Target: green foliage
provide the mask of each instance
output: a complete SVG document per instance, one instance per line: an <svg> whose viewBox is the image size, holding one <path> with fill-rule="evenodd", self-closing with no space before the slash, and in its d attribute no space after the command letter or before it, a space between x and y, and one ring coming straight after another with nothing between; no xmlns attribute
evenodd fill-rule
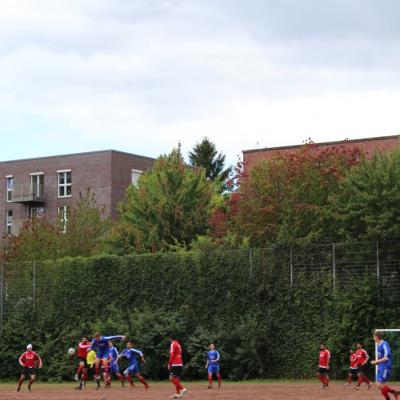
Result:
<svg viewBox="0 0 400 400"><path fill-rule="evenodd" d="M251 258L248 249L219 251L209 248L188 252L82 258L68 258L52 262L36 263L37 284L35 310L30 290L32 264L6 265L7 293L5 308L7 312L0 338L4 366L0 371L0 378L9 379L15 377L18 356L24 350L27 343L32 342L45 361L40 375L42 379L53 380L69 379L74 374L74 362L67 355L67 349L75 345L83 334L90 335L99 330L105 334L125 334L144 352L146 362L142 368L144 375L153 379L166 379L169 347L169 334L174 331L183 345L186 379L206 378L205 366L207 347L213 341L221 354L221 366L223 377L231 379L270 377L304 378L314 376L320 340L327 341L333 356L333 374L344 375L348 365L347 350L357 340L365 341L368 350L372 350L371 329L378 326L396 325L399 321L396 308L381 308L377 300L376 280L362 279L347 279L333 292L331 273L327 271L297 275L293 287L289 283L284 255L279 252L252 249ZM121 351L123 344L116 342Z"/></svg>
<svg viewBox="0 0 400 400"><path fill-rule="evenodd" d="M331 226L335 227L340 236L344 239L357 240L378 240L396 238L400 237L400 148L390 153L377 154L370 160L366 160L351 172L341 184L337 196L331 196Z"/></svg>
<svg viewBox="0 0 400 400"><path fill-rule="evenodd" d="M204 137L200 143L197 143L189 154L189 158L190 164L194 167L200 167L204 169L207 178L217 182L219 184L221 191L225 190L227 188L225 184L226 179L228 178L231 171L230 167L225 169L225 155L217 151L215 144L206 137Z"/></svg>
<svg viewBox="0 0 400 400"><path fill-rule="evenodd" d="M207 230L210 211L210 201L215 188L212 182L207 180L203 171L189 168L185 165L179 148L173 150L169 155L161 156L155 163L152 168L141 177L136 187L132 185L128 188L126 198L119 206L120 220L111 235L110 241L113 251L124 254L134 252L152 252L169 249L173 246L186 246L200 234L205 234Z"/></svg>
<svg viewBox="0 0 400 400"><path fill-rule="evenodd" d="M36 260L36 261L54 259L60 258L68 256L74 257L79 256L89 256L100 252L104 238L110 227L110 221L104 218L103 214L103 210L99 209L93 194L89 189L85 195L79 194L79 200L71 209L67 216L66 226L61 219L55 224L51 224L44 218L33 218L26 221L23 226L18 236L12 236L8 238L6 259L14 262Z"/></svg>

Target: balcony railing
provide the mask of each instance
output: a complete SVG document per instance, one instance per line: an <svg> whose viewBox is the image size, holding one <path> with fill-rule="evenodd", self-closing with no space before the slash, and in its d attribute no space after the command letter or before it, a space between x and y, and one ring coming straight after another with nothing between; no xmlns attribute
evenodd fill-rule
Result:
<svg viewBox="0 0 400 400"><path fill-rule="evenodd" d="M44 185L33 185L28 183L26 184L14 184L11 199L12 202L21 203L45 203L45 196Z"/></svg>

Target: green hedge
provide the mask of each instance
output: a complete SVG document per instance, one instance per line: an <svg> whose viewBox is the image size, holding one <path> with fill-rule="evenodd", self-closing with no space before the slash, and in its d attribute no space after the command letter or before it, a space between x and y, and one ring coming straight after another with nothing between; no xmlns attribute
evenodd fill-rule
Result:
<svg viewBox="0 0 400 400"><path fill-rule="evenodd" d="M287 264L284 257L261 250L254 250L250 258L247 250L208 252L168 253L119 257L113 256L67 259L36 264L36 295L34 311L31 293L31 264L8 265L6 269L7 288L6 313L0 340L2 367L0 371L0 379L15 378L18 373L18 357L28 342L32 342L43 358L44 366L40 374L42 379L54 380L69 379L73 374L73 363L67 356L67 349L75 345L81 336L99 330L105 334L125 334L133 339L137 347L143 350L147 360L143 368L144 376L155 379L167 378L166 366L169 346L168 332L176 331L184 347L185 379L205 378L205 357L208 343L215 342L221 353L222 374L226 378L236 379L266 377L301 378L314 376L320 340L327 341L333 356L332 376L344 376L348 367L348 348L358 340L364 340L368 350L373 351L371 336L372 328L379 326L393 326L400 321L393 310L378 307L376 286L373 279L350 279L334 293L330 271L297 275L294 285L290 287Z"/></svg>

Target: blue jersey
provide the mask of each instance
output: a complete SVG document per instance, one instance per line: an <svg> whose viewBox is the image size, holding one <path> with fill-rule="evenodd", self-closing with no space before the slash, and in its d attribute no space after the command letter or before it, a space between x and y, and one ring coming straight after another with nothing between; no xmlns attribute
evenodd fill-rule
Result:
<svg viewBox="0 0 400 400"><path fill-rule="evenodd" d="M220 357L220 355L218 351L216 350L212 351L209 351L207 354L207 358L209 362L209 365L219 365Z"/></svg>
<svg viewBox="0 0 400 400"><path fill-rule="evenodd" d="M111 362L114 363L117 361L118 353L118 349L113 346L114 347L110 347L108 353L109 351L109 355L111 358Z"/></svg>
<svg viewBox="0 0 400 400"><path fill-rule="evenodd" d="M100 351L105 353L108 349L109 348L108 343L109 340L121 340L123 336L116 335L118 336L101 336L99 341L95 338L93 338L91 345L90 350L95 350Z"/></svg>
<svg viewBox="0 0 400 400"><path fill-rule="evenodd" d="M128 361L130 367L134 366L138 366L138 362L137 357L143 357L143 353L139 350L132 348L130 349L126 348L121 352L120 357L125 357Z"/></svg>
<svg viewBox="0 0 400 400"><path fill-rule="evenodd" d="M378 364L378 369L390 369L392 365L392 357L391 350L387 342L386 341L382 341L377 347L377 352L378 360L387 357L388 359L387 361Z"/></svg>

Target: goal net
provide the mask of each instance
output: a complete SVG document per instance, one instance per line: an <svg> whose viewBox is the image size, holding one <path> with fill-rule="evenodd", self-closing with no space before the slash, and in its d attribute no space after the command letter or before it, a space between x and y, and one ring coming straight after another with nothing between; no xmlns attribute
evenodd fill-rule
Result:
<svg viewBox="0 0 400 400"><path fill-rule="evenodd" d="M392 372L390 380L400 382L400 329L375 329L375 332L379 331L384 333L383 339L389 344L392 354ZM377 346L375 343L375 359L377 359ZM377 365L375 368L375 378L377 374Z"/></svg>

